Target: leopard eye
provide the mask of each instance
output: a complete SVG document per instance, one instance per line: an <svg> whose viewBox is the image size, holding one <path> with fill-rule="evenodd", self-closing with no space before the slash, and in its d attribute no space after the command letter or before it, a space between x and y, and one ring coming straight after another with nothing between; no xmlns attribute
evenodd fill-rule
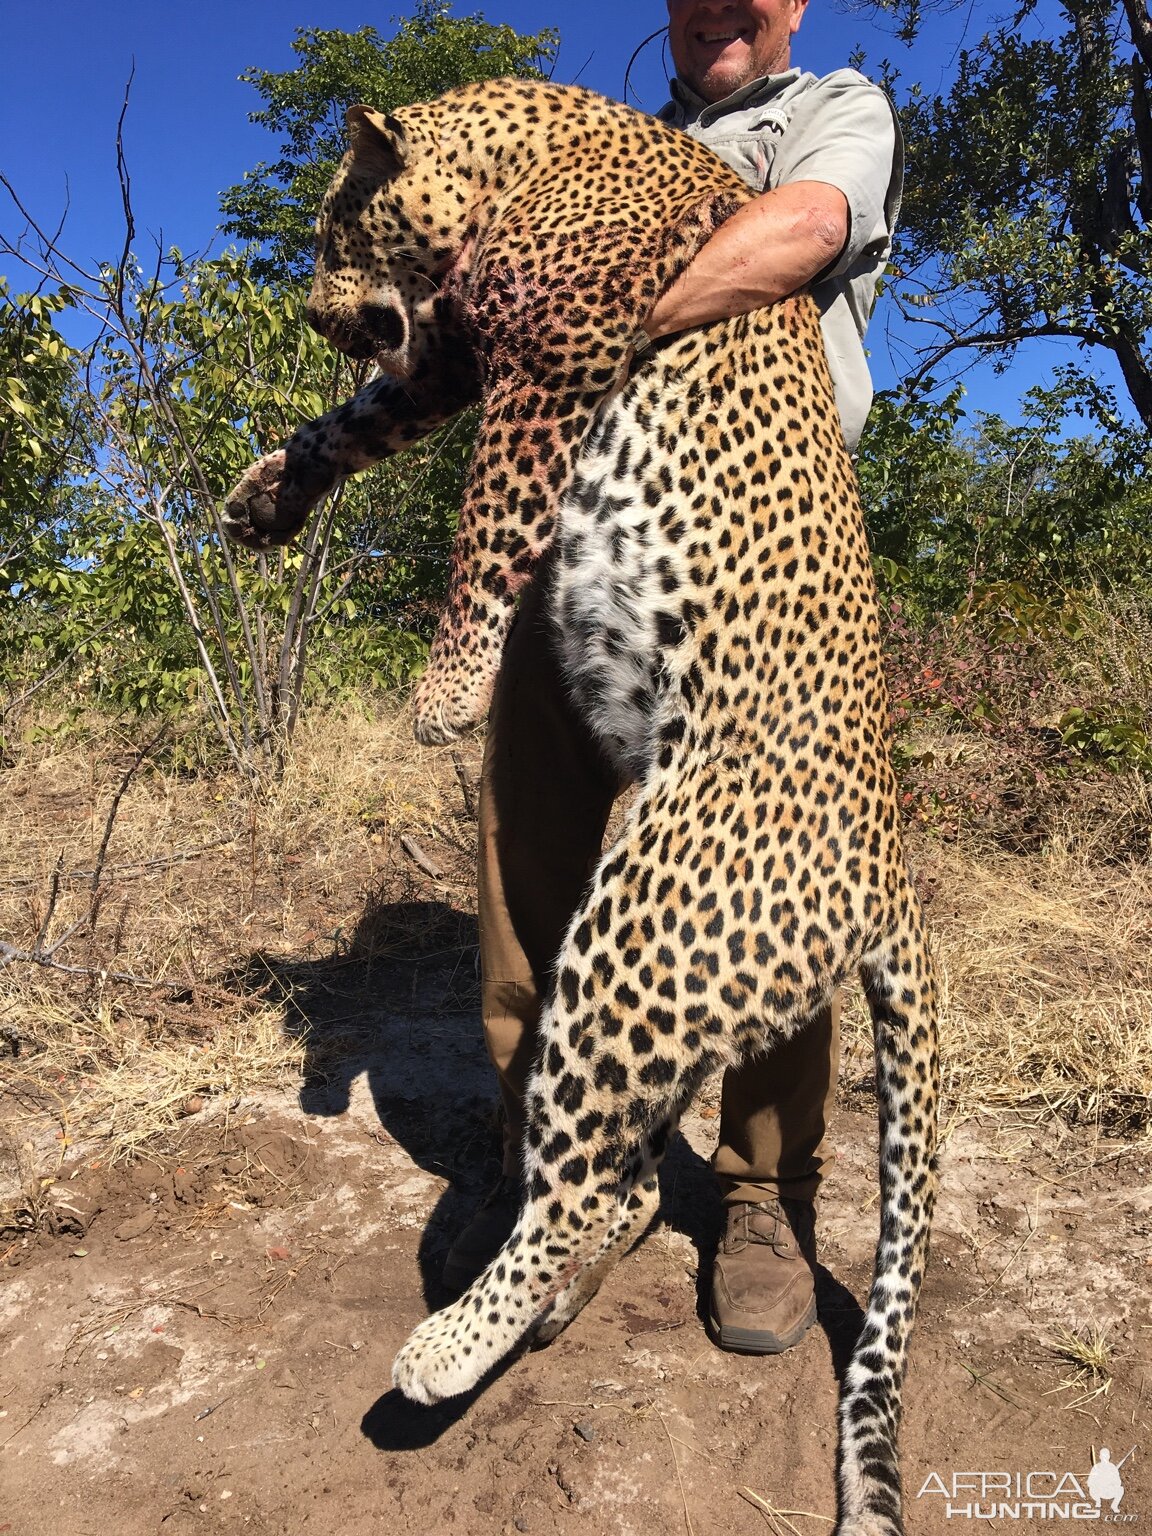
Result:
<svg viewBox="0 0 1152 1536"><path fill-rule="evenodd" d="M315 242L315 260L331 270L343 264L338 246L330 231L319 232Z"/></svg>

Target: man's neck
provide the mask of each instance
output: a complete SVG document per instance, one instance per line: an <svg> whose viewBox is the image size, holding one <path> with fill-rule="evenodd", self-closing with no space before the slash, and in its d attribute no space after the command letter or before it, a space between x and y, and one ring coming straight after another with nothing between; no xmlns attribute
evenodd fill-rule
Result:
<svg viewBox="0 0 1152 1536"><path fill-rule="evenodd" d="M698 117L706 113L718 114L756 103L763 96L767 96L796 79L800 72L794 65L780 72L755 78L738 87L727 95L714 101L704 98L689 84L678 77L671 79L670 88L674 100L691 116Z"/></svg>

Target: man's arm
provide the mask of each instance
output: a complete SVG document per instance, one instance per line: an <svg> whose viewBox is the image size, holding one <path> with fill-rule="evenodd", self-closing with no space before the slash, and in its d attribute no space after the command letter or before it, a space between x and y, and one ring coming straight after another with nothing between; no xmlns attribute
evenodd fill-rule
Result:
<svg viewBox="0 0 1152 1536"><path fill-rule="evenodd" d="M847 198L837 187L819 181L795 181L765 192L737 212L708 241L682 275L657 302L643 329L651 340L760 308L799 290L837 261L849 236L849 207Z"/></svg>

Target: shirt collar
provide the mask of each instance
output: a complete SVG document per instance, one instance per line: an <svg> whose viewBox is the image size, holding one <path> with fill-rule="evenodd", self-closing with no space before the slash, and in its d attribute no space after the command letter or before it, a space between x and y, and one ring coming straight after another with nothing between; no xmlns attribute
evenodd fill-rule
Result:
<svg viewBox="0 0 1152 1536"><path fill-rule="evenodd" d="M680 115L685 119L705 127L730 112L744 108L762 105L800 77L801 71L796 67L782 73L759 77L716 103L710 103L699 96L677 76L670 83L671 95Z"/></svg>

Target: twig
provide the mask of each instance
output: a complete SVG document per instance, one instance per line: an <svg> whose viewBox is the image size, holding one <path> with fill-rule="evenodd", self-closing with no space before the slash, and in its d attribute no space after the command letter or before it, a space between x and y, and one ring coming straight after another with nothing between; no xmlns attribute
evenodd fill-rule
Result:
<svg viewBox="0 0 1152 1536"><path fill-rule="evenodd" d="M658 1412L658 1416L668 1441L673 1461L682 1501L684 1515L688 1536L695 1536L694 1526L690 1515L674 1441L663 1415Z"/></svg>
<svg viewBox="0 0 1152 1536"><path fill-rule="evenodd" d="M1031 1220L1029 1230L1019 1243L998 1275L976 1295L960 1303L953 1311L962 1311L970 1306L978 1303L991 1294L1005 1277L1025 1247L1031 1240L1039 1229L1039 1206L1040 1190L1038 1186L1037 1190L1036 1215Z"/></svg>
<svg viewBox="0 0 1152 1536"><path fill-rule="evenodd" d="M267 1314L284 1290L294 1283L303 1269L316 1257L317 1249L311 1249L296 1264L289 1268L284 1268L282 1272L274 1272L268 1285L266 1293L258 1305L256 1315L257 1321L263 1322Z"/></svg>
<svg viewBox="0 0 1152 1536"><path fill-rule="evenodd" d="M63 1359L74 1363L80 1359L100 1332L112 1327L119 1328L134 1316L151 1307L171 1308L194 1312L198 1317L220 1322L231 1329L260 1321L256 1316L223 1313L206 1306L195 1298L168 1295L158 1292L111 1307L101 1314L91 1316L76 1327L64 1348ZM219 1289L223 1281L215 1280L206 1284L203 1295Z"/></svg>
<svg viewBox="0 0 1152 1536"><path fill-rule="evenodd" d="M90 886L94 905L98 894L105 867L107 853L120 805L133 779L145 761L170 731L170 722L165 721L143 748L139 749L123 775L110 805L90 882ZM91 923L95 921L95 905L90 913Z"/></svg>
<svg viewBox="0 0 1152 1536"><path fill-rule="evenodd" d="M1006 1264L988 1289L992 1289L1002 1281L1023 1249L1039 1229L1034 1226L1025 1236L1014 1251Z"/></svg>
<svg viewBox="0 0 1152 1536"><path fill-rule="evenodd" d="M125 221L125 237L123 250L117 268L117 297L122 300L126 282L126 270L135 233L135 222L131 202L131 188L124 149L123 130L128 109L135 68L133 59L128 75L116 131L116 167Z"/></svg>
<svg viewBox="0 0 1152 1536"><path fill-rule="evenodd" d="M43 1397L37 1408L10 1433L0 1444L0 1449L4 1448L19 1434L32 1423L54 1398L60 1394L64 1389L63 1383L58 1383Z"/></svg>
<svg viewBox="0 0 1152 1536"><path fill-rule="evenodd" d="M645 1339L654 1334L664 1333L677 1330L685 1326L685 1321L679 1321L657 1324L647 1328L638 1329L627 1337L626 1342L627 1346L631 1347L635 1341Z"/></svg>
<svg viewBox="0 0 1152 1536"><path fill-rule="evenodd" d="M799 1517L817 1520L833 1526L836 1522L829 1517L808 1511L790 1510L780 1510L748 1488L737 1488L737 1493L761 1512L769 1522L777 1536L780 1536L780 1527L776 1522L780 1521L796 1536L802 1535L788 1517L794 1515Z"/></svg>
<svg viewBox="0 0 1152 1536"><path fill-rule="evenodd" d="M443 872L408 834L402 834L399 839L400 846L418 867L433 880L439 881L443 879Z"/></svg>
<svg viewBox="0 0 1152 1536"><path fill-rule="evenodd" d="M970 1376L974 1384L981 1385L1004 1401L1017 1408L1027 1409L1030 1405L1010 1393L993 1380L990 1375L985 1375L978 1372L961 1360L960 1365Z"/></svg>
<svg viewBox="0 0 1152 1536"><path fill-rule="evenodd" d="M63 862L63 850L57 859L51 878L47 910L33 945L32 958L40 958L43 953L43 944L48 932L58 899L61 874Z"/></svg>
<svg viewBox="0 0 1152 1536"><path fill-rule="evenodd" d="M88 925L88 918L84 917L73 924L62 934L58 936L48 948L40 951L39 958L45 962L50 961L57 951L74 936Z"/></svg>
<svg viewBox="0 0 1152 1536"><path fill-rule="evenodd" d="M24 205L11 182L0 173L0 185L8 194L27 226L34 234L41 247L42 260L46 260L50 257L72 270L84 281L92 285L98 285L100 281L99 273L93 274L80 267L62 252L57 243L59 228L56 236L49 236ZM21 249L3 240L4 253L14 256L32 271L41 272L41 268L24 255ZM59 282L61 275L57 267L42 275Z"/></svg>
<svg viewBox="0 0 1152 1536"><path fill-rule="evenodd" d="M0 970L17 961L31 963L69 975L117 981L145 988L157 988L175 991L188 991L193 984L187 980L174 981L161 978L144 978L128 973L107 970L97 966L78 966L66 965L51 958L51 954L58 945L54 945L52 950L40 954L19 949L0 940ZM58 943L72 937L82 924L78 924L68 931Z"/></svg>
<svg viewBox="0 0 1152 1536"><path fill-rule="evenodd" d="M105 871L114 875L119 879L133 879L142 878L150 872L169 868L199 858L208 852L235 842L235 835L229 834L195 848L145 861L135 861L109 865L105 865ZM90 882L95 874L94 868L65 871L61 876L61 880ZM39 883L37 879L27 878L0 884L0 890L15 890L26 889Z"/></svg>
<svg viewBox="0 0 1152 1536"><path fill-rule="evenodd" d="M209 1417L221 1408L243 1396L253 1389L249 1386L238 1391L201 1410L194 1415L193 1422L200 1422Z"/></svg>
<svg viewBox="0 0 1152 1536"><path fill-rule="evenodd" d="M679 1445L683 1448L700 1457L712 1466L718 1465L713 1458L696 1446L679 1438L678 1436L670 1435L675 1444Z"/></svg>
<svg viewBox="0 0 1152 1536"><path fill-rule="evenodd" d="M477 801L475 787L459 752L453 750L451 757L456 776L460 787L466 813L472 821L477 818Z"/></svg>

